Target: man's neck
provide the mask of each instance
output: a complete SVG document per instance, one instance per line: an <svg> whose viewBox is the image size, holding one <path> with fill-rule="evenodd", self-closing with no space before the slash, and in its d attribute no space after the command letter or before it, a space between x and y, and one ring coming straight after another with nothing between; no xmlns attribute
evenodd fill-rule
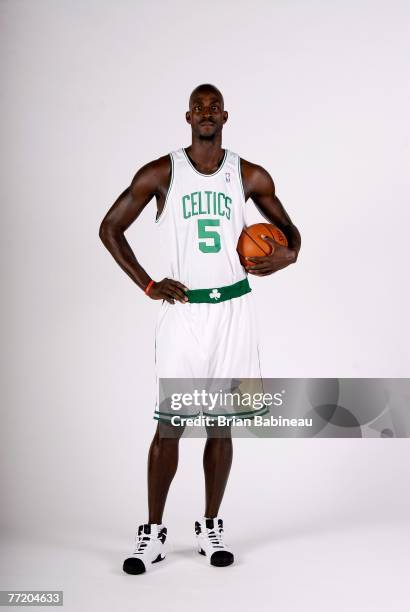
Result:
<svg viewBox="0 0 410 612"><path fill-rule="evenodd" d="M211 173L217 170L220 166L224 158L225 152L221 145L221 138L216 141L193 141L191 145L185 149L185 151L193 164L200 172Z"/></svg>

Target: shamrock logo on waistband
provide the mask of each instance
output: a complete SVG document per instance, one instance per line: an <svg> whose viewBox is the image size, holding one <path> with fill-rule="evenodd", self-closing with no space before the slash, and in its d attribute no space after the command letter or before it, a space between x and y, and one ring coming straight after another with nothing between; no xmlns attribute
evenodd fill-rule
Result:
<svg viewBox="0 0 410 612"><path fill-rule="evenodd" d="M218 300L221 296L220 291L219 293L218 289L213 289L209 295L210 298L213 299Z"/></svg>

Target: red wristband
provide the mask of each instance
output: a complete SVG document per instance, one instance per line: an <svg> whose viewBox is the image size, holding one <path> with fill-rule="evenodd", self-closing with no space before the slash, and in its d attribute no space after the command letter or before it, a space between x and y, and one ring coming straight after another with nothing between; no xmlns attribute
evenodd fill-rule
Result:
<svg viewBox="0 0 410 612"><path fill-rule="evenodd" d="M151 288L154 283L154 280L151 280L146 287L144 291L147 296Z"/></svg>

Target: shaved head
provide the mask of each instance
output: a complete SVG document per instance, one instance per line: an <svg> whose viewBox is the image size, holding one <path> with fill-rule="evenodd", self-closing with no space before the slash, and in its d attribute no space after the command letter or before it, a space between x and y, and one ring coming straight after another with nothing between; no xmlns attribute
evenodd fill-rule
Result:
<svg viewBox="0 0 410 612"><path fill-rule="evenodd" d="M228 118L228 112L224 110L224 100L221 92L216 86L209 83L204 83L196 87L192 92L189 99L189 110L185 112L185 116L186 120L191 126L193 138L199 141L214 141L216 138L221 139L221 131Z"/></svg>
<svg viewBox="0 0 410 612"><path fill-rule="evenodd" d="M219 100L223 110L224 106L224 100L222 94L219 89L215 86L211 84L201 84L194 89L191 94L189 100L189 108L191 108L193 103L197 97L204 93L213 93Z"/></svg>

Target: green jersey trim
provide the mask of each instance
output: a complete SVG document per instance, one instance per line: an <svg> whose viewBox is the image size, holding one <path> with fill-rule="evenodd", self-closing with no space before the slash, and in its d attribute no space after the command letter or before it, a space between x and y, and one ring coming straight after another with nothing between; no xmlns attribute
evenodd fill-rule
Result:
<svg viewBox="0 0 410 612"><path fill-rule="evenodd" d="M155 219L155 223L158 223L162 218L164 214L169 197L170 192L174 181L174 173L175 175L174 168L174 164L173 155L169 152L169 156L171 160L171 174L170 183L167 192L163 208L160 215Z"/></svg>
<svg viewBox="0 0 410 612"><path fill-rule="evenodd" d="M219 173L222 169L225 164L227 157L228 150L226 148L225 150L224 157L220 166L214 173L210 174L205 174L198 171L193 165L186 152L184 148L182 148L183 153L187 161L190 166L195 172L201 176L206 177L212 177Z"/></svg>
<svg viewBox="0 0 410 612"><path fill-rule="evenodd" d="M238 172L239 180L243 197L244 203L246 202L246 198L245 196L242 178L241 168L241 164L240 163L241 159L239 155L237 155L238 163Z"/></svg>
<svg viewBox="0 0 410 612"><path fill-rule="evenodd" d="M197 416L201 413L199 412L193 415L191 414L183 414L175 411L170 413L171 412L167 412L156 410L155 409L155 414L161 416L178 416L188 418L192 418L192 416Z"/></svg>

